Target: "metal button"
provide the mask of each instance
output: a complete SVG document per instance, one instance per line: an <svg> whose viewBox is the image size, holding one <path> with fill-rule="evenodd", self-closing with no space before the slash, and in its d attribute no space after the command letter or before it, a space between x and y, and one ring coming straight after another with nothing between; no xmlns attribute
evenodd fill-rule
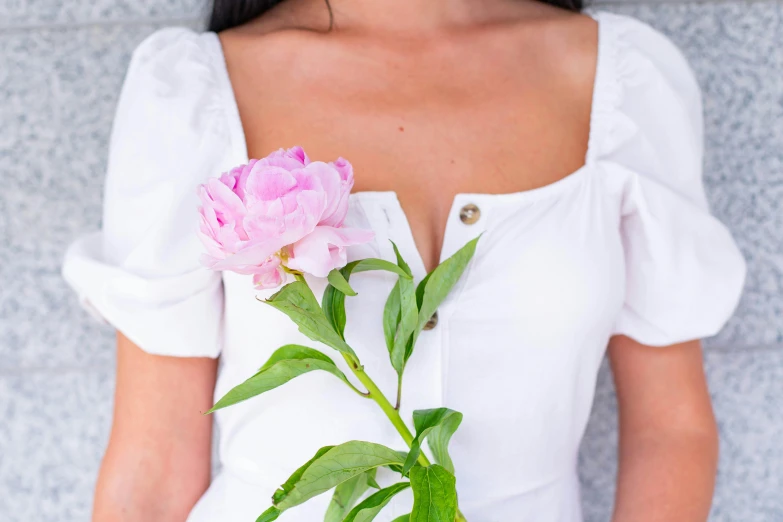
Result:
<svg viewBox="0 0 783 522"><path fill-rule="evenodd" d="M422 330L432 330L437 325L438 321L438 316L437 311L436 311L427 322L424 326Z"/></svg>
<svg viewBox="0 0 783 522"><path fill-rule="evenodd" d="M480 219L481 215L481 211L476 205L472 204L468 204L463 206L461 210L459 215L460 219L464 224L471 225L476 223Z"/></svg>

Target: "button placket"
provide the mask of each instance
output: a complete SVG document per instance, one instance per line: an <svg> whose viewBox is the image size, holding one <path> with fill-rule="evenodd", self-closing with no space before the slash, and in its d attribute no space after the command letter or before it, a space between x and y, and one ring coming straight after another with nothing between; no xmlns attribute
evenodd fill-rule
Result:
<svg viewBox="0 0 783 522"><path fill-rule="evenodd" d="M487 230L491 209L486 199L479 195L462 194L456 197L445 233L441 263L471 241Z"/></svg>
<svg viewBox="0 0 783 522"><path fill-rule="evenodd" d="M441 262L451 256L486 230L491 212L486 200L479 195L460 194L454 200L444 235ZM459 297L469 276L470 268L468 268L450 294L439 308L430 323L434 323L433 330L428 334L433 336L432 342L437 343L440 348L440 382L441 404L444 405L449 389L450 345L449 324L451 316L460 302Z"/></svg>

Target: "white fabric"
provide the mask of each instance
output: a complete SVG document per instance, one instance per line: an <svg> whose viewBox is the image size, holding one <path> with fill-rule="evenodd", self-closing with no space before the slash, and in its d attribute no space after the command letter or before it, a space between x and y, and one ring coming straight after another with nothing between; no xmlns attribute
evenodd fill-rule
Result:
<svg viewBox="0 0 783 522"><path fill-rule="evenodd" d="M591 408L597 371L610 335L624 334L650 345L666 345L716 334L736 308L745 274L745 264L727 229L709 213L701 180L702 130L700 94L694 76L680 52L662 35L632 18L600 13L599 55L589 149L584 167L562 180L539 189L505 195L459 194L451 207L442 254L443 259L483 231L476 256L458 286L440 308L438 326L423 333L406 373L402 415L409 419L413 409L447 406L465 413L465 421L452 442L461 505L470 522L577 522L581 519L576 469L578 448ZM76 241L67 253L63 273L87 307L117 327L144 350L160 355L222 357L216 399L249 376L280 345L296 342L312 346L281 313L257 302L248 275L210 273L197 265L201 247L195 235L196 184L248 159L242 130L217 35L168 28L149 37L135 52L121 97L111 144L103 230ZM254 520L268 505L273 489L321 446L360 438L402 448L402 442L373 403L361 400L331 375L316 371L265 395L217 413L221 472L190 516L189 522ZM360 295L347 301L347 339L382 389L391 396L396 387L382 335L382 307L395 278L383 273L362 273L351 282ZM352 195L349 223L373 228L378 236L374 243L349 250L351 259L372 256L394 259L388 239L395 240L419 280L424 276L424 266L395 193L367 192ZM322 518L328 494L283 514L285 522L312 522ZM377 520L386 522L410 510L407 494L392 503ZM461 223L458 212L465 204L477 204L482 216L473 226ZM318 293L324 282L311 281Z"/></svg>

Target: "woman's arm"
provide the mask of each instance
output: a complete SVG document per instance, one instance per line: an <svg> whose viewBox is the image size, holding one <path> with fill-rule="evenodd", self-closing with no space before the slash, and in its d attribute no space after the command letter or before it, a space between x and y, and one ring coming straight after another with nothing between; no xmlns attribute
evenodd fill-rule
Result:
<svg viewBox="0 0 783 522"><path fill-rule="evenodd" d="M718 452L718 435L704 373L700 341L693 341L667 347L648 347L624 336L616 336L610 341L609 354L618 396L620 431L619 469L614 522L703 522L707 520L713 494Z"/></svg>
<svg viewBox="0 0 783 522"><path fill-rule="evenodd" d="M118 332L117 374L113 424L108 447L100 471L96 488L93 522L180 522L186 519L191 509L208 486L210 478L211 436L212 418L201 414L211 407L217 364L215 359L166 357L147 354Z"/></svg>

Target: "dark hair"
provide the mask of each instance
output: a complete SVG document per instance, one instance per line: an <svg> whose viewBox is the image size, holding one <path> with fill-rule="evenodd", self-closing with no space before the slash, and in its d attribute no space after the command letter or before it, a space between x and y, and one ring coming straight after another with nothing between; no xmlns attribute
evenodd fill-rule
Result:
<svg viewBox="0 0 783 522"><path fill-rule="evenodd" d="M217 32L241 25L259 16L284 0L214 0L208 26L209 31ZM573 11L582 11L584 0L539 0L545 3Z"/></svg>

